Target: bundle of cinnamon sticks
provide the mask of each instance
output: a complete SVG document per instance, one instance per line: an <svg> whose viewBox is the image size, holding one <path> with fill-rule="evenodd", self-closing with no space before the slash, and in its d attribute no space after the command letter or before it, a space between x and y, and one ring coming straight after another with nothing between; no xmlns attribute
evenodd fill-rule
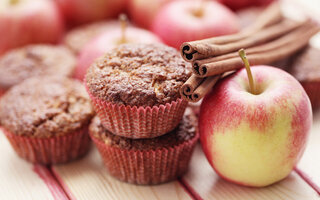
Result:
<svg viewBox="0 0 320 200"><path fill-rule="evenodd" d="M279 3L277 2L268 7L257 19L251 26L236 34L183 43L181 47L181 55L187 61L192 63L193 74L180 89L181 96L185 99L191 102L196 102L203 98L205 94L209 92L219 79L224 73L236 70L244 66L242 61L238 54L238 50L242 48L246 48L247 57L251 65L269 64L283 59L293 54L308 44L310 38L320 31L320 27L314 22L310 20L299 22L288 19L283 16Z"/></svg>

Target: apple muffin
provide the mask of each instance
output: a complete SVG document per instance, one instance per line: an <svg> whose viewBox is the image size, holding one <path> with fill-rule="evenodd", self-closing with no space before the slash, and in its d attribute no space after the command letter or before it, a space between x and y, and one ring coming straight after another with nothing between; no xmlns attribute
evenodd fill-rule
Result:
<svg viewBox="0 0 320 200"><path fill-rule="evenodd" d="M44 44L40 44L36 45L30 45L20 48L12 50L3 55L0 59L0 92L4 92L13 86L19 83L28 78L35 76L55 75L60 76L72 76L75 66L76 60L73 54L66 48L61 46L57 46Z"/></svg>
<svg viewBox="0 0 320 200"><path fill-rule="evenodd" d="M88 92L93 102L96 111L105 127L111 132L120 136L132 138L147 138L156 137L166 133L174 129L182 118L187 102L180 97L179 89L191 74L190 65L186 63L175 49L161 44L124 44L115 48L96 60L90 67L87 72L85 80Z"/></svg>
<svg viewBox="0 0 320 200"><path fill-rule="evenodd" d="M320 49L312 46L308 46L305 50L298 55L296 56L290 69L290 73L301 83L309 97L312 105L313 109L319 108L320 104L320 94L319 96L320 90Z"/></svg>
<svg viewBox="0 0 320 200"><path fill-rule="evenodd" d="M62 163L75 159L83 155L88 151L90 142L87 130L94 113L89 97L86 92L84 87L80 82L64 77L48 76L30 78L11 88L0 100L0 124L12 146L19 156L33 163L49 164Z"/></svg>
<svg viewBox="0 0 320 200"><path fill-rule="evenodd" d="M179 124L173 131L159 137L148 139L132 139L119 136L113 134L104 127L98 117L95 117L89 128L90 135L98 149L108 171L111 175L123 181L138 184L157 184L173 180L182 175L187 171L189 162L198 137L196 118L190 109L187 109L185 114Z"/></svg>

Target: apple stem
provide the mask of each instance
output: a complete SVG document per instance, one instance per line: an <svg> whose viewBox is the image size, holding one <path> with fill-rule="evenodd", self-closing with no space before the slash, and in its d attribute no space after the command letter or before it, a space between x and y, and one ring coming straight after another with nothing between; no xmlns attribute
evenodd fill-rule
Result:
<svg viewBox="0 0 320 200"><path fill-rule="evenodd" d="M126 36L127 20L127 16L125 14L121 14L119 15L119 19L121 26L121 35L120 44L126 43L127 39L126 41Z"/></svg>
<svg viewBox="0 0 320 200"><path fill-rule="evenodd" d="M250 87L250 91L252 94L256 94L255 89L254 81L251 71L249 62L245 52L244 49L240 49L238 52L245 66L249 82Z"/></svg>

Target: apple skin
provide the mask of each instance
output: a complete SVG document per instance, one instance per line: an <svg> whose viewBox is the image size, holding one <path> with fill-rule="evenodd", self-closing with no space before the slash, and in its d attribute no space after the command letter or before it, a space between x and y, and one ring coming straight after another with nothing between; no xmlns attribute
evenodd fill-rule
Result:
<svg viewBox="0 0 320 200"><path fill-rule="evenodd" d="M10 49L20 47L28 44L35 43L55 43L60 41L62 37L64 30L64 23L58 9L54 3L50 0L21 0L14 5L0 5L0 55Z"/></svg>
<svg viewBox="0 0 320 200"><path fill-rule="evenodd" d="M75 28L66 33L63 40L64 44L76 54L80 54L79 53L86 44L102 33L115 28L120 27L120 23L119 20L107 20L103 21L100 21L83 25L82 26L78 26ZM132 24L128 24L129 27Z"/></svg>
<svg viewBox="0 0 320 200"><path fill-rule="evenodd" d="M300 159L304 151L308 137L312 122L312 111L310 101L306 93L298 81L286 72L282 70L268 66L256 66L251 68L256 87L262 94L254 95L247 91L249 87L247 75L245 68L228 77L220 81L203 100L200 110L199 124L200 138L203 150L209 162L216 172L223 178L234 183L246 186L260 187L272 184L285 178L292 170Z"/></svg>
<svg viewBox="0 0 320 200"><path fill-rule="evenodd" d="M82 81L85 75L87 70L92 63L97 58L101 56L106 52L117 46L121 36L121 30L119 26L113 30L104 32L91 41L87 44L85 46L81 51L78 57L77 62L77 66L75 70L74 77ZM125 35L126 35L127 41L126 43L162 43L161 39L152 33L148 31L139 28L133 27L127 27Z"/></svg>
<svg viewBox="0 0 320 200"><path fill-rule="evenodd" d="M256 7L262 6L266 6L275 0L217 0L221 3L225 5L233 10L238 10L250 7L253 7L258 6Z"/></svg>
<svg viewBox="0 0 320 200"><path fill-rule="evenodd" d="M199 17L195 16L194 13L195 8L199 8L200 6L198 1L172 1L167 4L160 10L152 24L151 30L156 34L168 45L178 49L183 42L197 40L217 36L231 34L239 31L239 24L236 15L230 10L224 6L214 1L203 1L203 15Z"/></svg>
<svg viewBox="0 0 320 200"><path fill-rule="evenodd" d="M130 0L129 3L128 9L129 15L132 21L137 25L141 27L149 29L156 15L161 8L167 3L174 0L151 0L153 1L147 0Z"/></svg>
<svg viewBox="0 0 320 200"><path fill-rule="evenodd" d="M76 25L91 22L108 18L116 17L125 10L125 7L128 0L55 0L66 19L71 25Z"/></svg>

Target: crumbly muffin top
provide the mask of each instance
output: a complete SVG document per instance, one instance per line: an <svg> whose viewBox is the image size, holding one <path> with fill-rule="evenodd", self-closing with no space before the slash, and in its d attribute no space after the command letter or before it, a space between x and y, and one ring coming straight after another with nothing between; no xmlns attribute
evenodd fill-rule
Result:
<svg viewBox="0 0 320 200"><path fill-rule="evenodd" d="M86 75L87 87L92 94L100 99L110 101L114 103L135 106L153 106L161 104L169 103L180 97L179 89L191 74L190 65L183 60L175 49L161 44L125 44L117 47L96 60L90 67Z"/></svg>
<svg viewBox="0 0 320 200"><path fill-rule="evenodd" d="M291 73L297 80L302 81L320 81L320 49L315 47L309 46L299 55L297 57L292 64Z"/></svg>
<svg viewBox="0 0 320 200"><path fill-rule="evenodd" d="M197 133L197 121L195 116L191 110L187 109L185 114L184 114L183 118L179 124L176 129L166 134L159 137L148 139L132 139L118 136L113 134L103 127L99 118L95 117L90 125L89 130L92 135L103 142L108 145L116 146L122 149L133 150L155 150L164 147L164 148L171 147L178 145L195 137Z"/></svg>
<svg viewBox="0 0 320 200"><path fill-rule="evenodd" d="M26 80L10 89L0 100L0 125L4 128L12 133L23 136L47 138L47 137L63 135L79 130L89 123L94 114L89 98L83 85L78 81L63 77L42 76L44 77L35 77Z"/></svg>
<svg viewBox="0 0 320 200"><path fill-rule="evenodd" d="M71 49L74 53L78 54L85 45L95 37L99 35L101 33L108 30L113 28L118 27L120 28L120 24L118 20L114 20L112 21L105 21L97 22L85 25L83 25L72 30L67 33L64 39L64 42L67 47Z"/></svg>
<svg viewBox="0 0 320 200"><path fill-rule="evenodd" d="M61 46L45 45L31 45L12 50L8 52L0 58L0 88L7 89L14 85L15 85L32 76L47 75L71 76L74 70L76 62L74 55L66 48Z"/></svg>

